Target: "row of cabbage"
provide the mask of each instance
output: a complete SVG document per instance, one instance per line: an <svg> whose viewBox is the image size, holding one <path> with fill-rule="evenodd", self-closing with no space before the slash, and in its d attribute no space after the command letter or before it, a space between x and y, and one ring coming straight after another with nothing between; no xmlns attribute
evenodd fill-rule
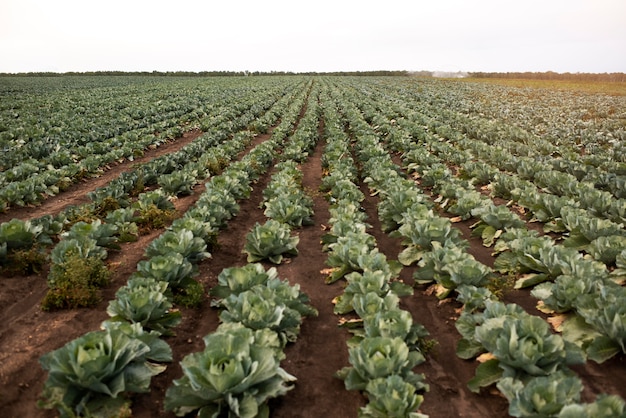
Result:
<svg viewBox="0 0 626 418"><path fill-rule="evenodd" d="M214 87L198 86L186 96L170 94L169 86L164 83L149 94L145 92L136 95L147 100L138 102L136 97L129 97L123 88L105 93L108 99L97 101L92 97L88 100L75 99L79 103L73 103L72 98L77 92L57 92L27 105L19 101L13 105L19 107L19 115L12 118L6 117L3 134L8 137L3 158L16 160L12 163L6 162L0 175L0 201L4 210L16 205L21 206L40 202L47 196L56 194L83 178L98 176L108 164L140 156L146 148L158 146L169 140L181 136L184 131L197 127L207 130L213 125L233 119L260 97L259 92L248 87L227 89L223 92L216 92ZM87 126L53 126L66 124L65 106L59 109L41 104L41 100L50 101L69 101L85 112L75 111L71 119ZM151 111L144 111L139 104L156 107ZM136 119L131 118L128 113L140 112ZM109 132L108 123L115 127L115 132ZM150 121L155 117L164 121ZM163 97L171 97L168 102ZM107 105L111 110L103 109Z"/></svg>
<svg viewBox="0 0 626 418"><path fill-rule="evenodd" d="M32 221L13 220L0 226L2 245L3 264L16 268L16 259L23 263L35 259L45 262L45 247L33 246L37 240L51 244L50 232L56 233L61 239L51 252L50 257L52 264L48 278L50 291L42 303L45 309L82 306L89 306L97 302L98 288L106 284L107 276L103 261L107 256L107 249L119 249L119 241L136 240L141 230L160 228L171 222L176 213L171 199L184 194L191 194L194 186L200 181L221 170L252 138L253 134L245 129L255 115L246 110L233 121L211 126L211 130L178 152L160 157L123 174L106 186L89 193L92 202L78 207L71 207L53 218L49 215ZM257 113L272 105L274 100L270 97L253 103ZM131 198L145 187L161 186L156 190L139 193L136 199ZM291 96L285 96L275 107L284 108ZM183 223L178 219L175 224ZM238 129L242 131L233 134Z"/></svg>
<svg viewBox="0 0 626 418"><path fill-rule="evenodd" d="M317 94L313 90L309 95L307 109L296 130L282 149L282 155L270 182L263 192L265 213L271 219L263 225L257 223L247 235L243 252L248 254L248 264L242 267L228 267L218 275L218 284L210 290L212 305L221 309L220 316L221 323L215 331L204 338L206 350L188 355L181 361L184 376L174 382L166 394L165 409L174 411L179 417L193 413L199 416L233 416L249 418L269 415L269 400L287 393L296 379L279 366L285 356L284 350L288 343L296 342L304 316L317 315L317 310L309 304L309 297L300 291L299 285L290 285L288 280L279 280L276 268L265 269L258 261L266 260L279 265L285 255L297 255L297 237L291 236L291 227L301 227L312 215L312 204L301 188L301 173L297 170L295 161L286 159L288 155L306 159L306 150L314 146L317 138L316 131L308 128L317 125L317 108L313 98Z"/></svg>
<svg viewBox="0 0 626 418"><path fill-rule="evenodd" d="M193 278L198 272L198 263L211 255L206 250L213 240L215 231L225 227L228 220L235 216L239 209L237 200L249 197L252 182L267 170L277 149L285 139L295 123L302 101L301 97L292 101L290 109L274 132L271 139L258 146L239 161L233 163L220 175L212 178L193 208L187 211L178 224L171 226L146 248L146 260L139 263L128 283L117 292L115 300L110 302L107 312L112 318L103 324L103 330L91 332L42 357L41 364L49 373L42 395L44 408L58 408L62 416L108 416L114 411L120 414L130 409L129 393L148 391L151 377L164 370L164 366L156 364L171 361L171 349L158 337L173 335L172 328L180 322L180 314L173 309L172 292L199 285ZM188 393L180 398L185 377L176 382L166 397L166 407L177 412L206 408L220 408L232 394L221 389L228 377L215 387L221 396L210 395L201 406L197 406L198 399ZM239 356L245 354L246 342L251 345L253 336L233 325L219 337L207 337L207 355L211 356L216 348L228 349L229 346L208 344L212 341L235 340L239 342L233 355ZM258 340L277 341L277 337L257 332ZM240 409L250 412L251 400L246 398ZM192 361L191 357L183 362L184 372L196 373L186 367ZM195 399L194 407L189 404L189 399ZM233 366L240 367L242 363L232 362Z"/></svg>
<svg viewBox="0 0 626 418"><path fill-rule="evenodd" d="M520 89L472 83L455 83L420 81L418 86L413 79L386 85L385 90L395 90L394 94L406 102L410 102L420 107L424 113L441 121L439 132L445 137L450 127L498 147L504 142L513 140L515 144L508 144L512 154L534 157L548 163L553 162L556 169L587 178L591 181L604 178L614 184L598 183L598 187L623 189L625 170L624 125L624 97L550 90L530 89Z"/></svg>
<svg viewBox="0 0 626 418"><path fill-rule="evenodd" d="M503 171L519 175L522 179L532 181L544 190L550 193L571 198L582 208L589 210L595 216L611 219L618 223L624 221L626 189L626 163L611 155L599 154L589 154L575 146L571 149L560 141L555 140L547 132L540 136L515 126L513 119L495 120L488 120L484 114L480 116L470 116L444 107L436 106L438 102L429 104L419 101L411 104L413 111L409 119L399 119L399 123L408 122L407 129L412 129L411 125L427 126L431 133L452 143L457 147L471 150L481 159ZM622 143L617 137L624 135L623 129L613 125L613 132L605 132L599 135L611 137L612 145L606 149L610 151ZM497 170L483 169L480 176L493 177ZM458 156L451 156L460 167L465 160ZM488 134L493 131L499 135L495 138ZM612 120L619 120L619 115L615 115ZM569 110L561 108L563 112Z"/></svg>
<svg viewBox="0 0 626 418"><path fill-rule="evenodd" d="M562 313L572 311L578 314L566 322L563 329L568 337L584 347L590 358L602 362L619 353L624 353L626 321L621 303L612 303L625 298L624 288L616 284L623 281L626 246L626 235L622 224L616 224L609 220L585 215L585 211L577 208L574 202L565 202L561 209L561 218L552 218L552 223L547 229L551 231L565 229L569 232L561 245L556 245L552 238L527 230L523 221L506 207L497 205L474 189L475 183L480 183L467 168L472 164L464 163L459 173L470 181L461 181L455 178L445 164L451 162L439 160L438 155L457 155L477 165L483 163L461 147L454 147L426 134L418 142L422 147L407 152L404 157L410 160L407 169L417 168L423 186L431 187L438 194L440 206L463 219L471 217L480 219L473 227L482 237L486 246L492 246L498 237L500 242L494 248L498 255L494 266L502 273L523 274L516 284L517 289L547 282L533 290L533 294L543 300L543 310ZM503 174L492 185L492 192L499 197L515 197L521 190L502 181L507 174ZM526 199L519 199L522 206L531 206ZM431 150L447 148L446 152L437 153ZM529 183L526 190L537 187ZM552 196L543 192L542 196Z"/></svg>
<svg viewBox="0 0 626 418"><path fill-rule="evenodd" d="M423 277L434 275L444 288L456 288L465 310L456 326L464 338L457 349L461 358L472 358L484 352L490 353L477 371L477 377L469 383L473 391L496 382L511 403L510 413L515 416L528 416L539 413L555 416L599 416L603 413L623 414L624 402L616 396L602 396L593 404L578 404L583 383L565 366L584 360L581 348L558 335L552 335L546 322L537 317L526 314L519 306L495 302L492 293L480 286L487 284L485 280L491 273L485 266L481 268L468 262L460 271L478 280L459 287L458 279L464 275L451 271L459 258L440 248L456 247L454 233L448 236L449 219L444 219L441 228L443 245L434 240L431 233L425 233L405 222L398 230L408 246L399 259L407 263L419 261L420 268L414 275L419 284ZM451 199L450 209L455 206L455 193L463 194L474 189L464 189L462 182L453 182L451 175L432 177L430 171L442 171L437 161L424 164L424 160L411 161L411 153L424 157L429 144L414 142L387 121L379 118L376 122L396 149L404 152L407 167L418 172L423 186L433 187L436 193L443 192L438 200ZM508 220L509 226L499 221L490 199L470 209L470 214L479 218L483 236L486 228L490 228L489 240L499 237L514 239L531 235L524 227L524 223L506 208L502 208L503 218ZM609 346L613 355L619 348L619 338L614 331L600 339L596 330L589 340L597 341L587 348L587 354L599 360L601 350ZM439 222L425 208L421 208L423 225L434 226ZM559 274L564 277L571 273L567 265L557 263L562 270ZM427 249L434 244L439 256L428 257ZM589 265L577 254L578 268L582 269ZM376 118L376 111L369 110L364 113ZM617 317L612 311L609 315L614 325ZM449 290L440 292L440 297L448 294ZM596 328L604 320L595 320ZM540 340L551 344L536 345ZM521 251L517 256L525 257Z"/></svg>
<svg viewBox="0 0 626 418"><path fill-rule="evenodd" d="M262 225L256 224L247 235L243 252L248 253L248 264L242 267L228 267L219 274L217 285L210 290L212 306L220 308L221 323L215 331L204 337L205 351L188 354L181 362L184 376L174 381L165 396L165 409L173 411L177 416L186 416L191 413L197 416L233 416L248 418L270 416L268 400L287 394L296 378L280 367L286 344L296 342L304 316L317 315L317 310L309 304L309 297L301 292L298 285L290 285L288 280L279 280L276 268L265 269L258 261L267 260L279 265L285 255L296 255L298 239L290 235L293 224L283 222L280 216ZM277 165L278 170L263 193L267 215L274 199L288 198L284 193L300 193L297 176L287 160ZM287 150L311 145L293 138L303 139L297 129L286 145L281 135L272 134L272 142L276 140L272 156L281 148L284 156ZM265 172L275 158L268 158L263 165Z"/></svg>
<svg viewBox="0 0 626 418"><path fill-rule="evenodd" d="M310 92L306 108L298 124L297 128L279 157L280 162L275 165L276 172L263 192L263 199L261 206L268 221L263 224L256 223L246 238L245 250L248 262L267 260L275 264L280 264L285 256L294 256L298 254L297 245L300 237L292 235L292 229L313 225L313 200L302 188L303 173L299 170L298 163L305 161L319 139L317 130L319 117L319 107L318 103L319 85L315 84Z"/></svg>
<svg viewBox="0 0 626 418"><path fill-rule="evenodd" d="M623 282L623 270L626 253L626 234L622 224L616 224L610 220L588 215L585 210L577 208L578 202L569 200L559 202L560 213L548 219L542 218L551 222L545 229L552 231L568 231L562 245L556 245L553 239L527 230L519 217L503 206L497 207L473 188L478 181L471 175L472 171L461 168L461 173L472 181L445 181L453 175L432 153L425 152L433 141L443 147L435 138L421 142L425 147L420 149L412 162L423 167L421 172L423 184L434 187L435 192L440 195L442 206L450 205L447 210L464 218L471 216L479 218L476 230L481 232L486 245L491 246L499 236L501 242L493 248L499 255L494 266L501 272L513 272L524 275L515 283L518 288L527 287L546 282L533 290L533 294L543 301L543 310L562 313L574 311L577 315L567 320L562 328L566 335L584 347L591 359L602 362L624 350L626 324L624 320L623 304L626 294L623 287L616 284ZM492 192L498 197L519 198L518 203L541 216L545 213L529 197L528 191L538 188L528 181L524 189L513 187L515 183L503 181L508 174L503 174L492 183ZM452 148L445 156L455 152L470 161L476 157L460 148ZM551 194L535 192L534 196L542 196L542 202L553 202ZM437 173L438 180L433 181L431 170ZM612 204L623 204L619 200L613 199ZM481 223L486 225L481 229Z"/></svg>
<svg viewBox="0 0 626 418"><path fill-rule="evenodd" d="M361 207L364 195L357 185L358 171L352 156L352 144L343 126L348 122L356 145L363 139L348 115L341 115L338 102L344 110L346 103L334 87L328 86L323 99L325 136L327 142L322 159L322 165L325 175L322 181L322 190L328 193L330 204L330 230L323 238L323 249L328 252L327 263L330 269L326 280L329 284L345 278L346 284L343 293L336 298L334 310L337 315L357 315L355 319L341 321L354 336L348 341L350 365L336 372L336 376L344 380L346 389L362 391L367 397L367 404L359 410L358 417L396 416L401 417L425 417L418 410L423 401L422 392L429 390L422 374L416 374L412 368L425 361L422 350L427 332L422 325L414 323L410 312L400 309L400 297L412 295L412 289L397 279L401 266L396 262L389 260L378 250L375 238L367 232L366 216Z"/></svg>

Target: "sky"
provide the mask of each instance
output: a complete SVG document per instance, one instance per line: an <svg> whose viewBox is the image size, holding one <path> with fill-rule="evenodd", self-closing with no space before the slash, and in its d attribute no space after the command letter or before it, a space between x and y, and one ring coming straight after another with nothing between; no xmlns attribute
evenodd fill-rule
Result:
<svg viewBox="0 0 626 418"><path fill-rule="evenodd" d="M317 72L381 70L495 72L540 71L609 73L626 71L626 0L406 0L362 1L346 0L232 0L226 1L192 0L0 0L0 72L171 71L268 71Z"/></svg>

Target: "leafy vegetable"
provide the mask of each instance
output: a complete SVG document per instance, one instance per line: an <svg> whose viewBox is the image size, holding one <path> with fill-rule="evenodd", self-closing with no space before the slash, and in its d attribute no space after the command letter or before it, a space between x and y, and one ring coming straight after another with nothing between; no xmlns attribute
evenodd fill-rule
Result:
<svg viewBox="0 0 626 418"><path fill-rule="evenodd" d="M401 338L369 337L362 340L358 346L350 348L349 357L350 367L345 367L335 374L344 381L347 390L365 390L370 381L380 378L386 378L393 375L398 375L406 382L412 385L419 390L426 389L427 385L423 382L424 376L416 374L411 369L425 360L422 354L416 351L410 351L406 343Z"/></svg>
<svg viewBox="0 0 626 418"><path fill-rule="evenodd" d="M267 259L275 264L280 264L285 255L289 255L294 256L298 254L297 245L299 241L299 236L291 236L291 230L289 226L274 220L268 220L265 224L261 225L257 223L246 236L246 241L243 252L248 253L247 262L255 262Z"/></svg>
<svg viewBox="0 0 626 418"><path fill-rule="evenodd" d="M194 263L211 256L206 250L207 245L202 238L194 236L193 231L182 229L176 232L172 231L167 231L151 242L145 250L146 256L150 257L161 256L165 256L178 253L191 262Z"/></svg>
<svg viewBox="0 0 626 418"><path fill-rule="evenodd" d="M273 268L265 270L262 264L258 263L251 263L241 267L231 267L223 269L218 276L218 284L210 290L210 295L223 300L232 294L236 295L252 288L257 285L265 285L269 280L277 278L277 270Z"/></svg>
<svg viewBox="0 0 626 418"><path fill-rule="evenodd" d="M549 376L534 377L525 382L509 377L501 379L496 386L509 401L509 414L514 417L525 417L538 416L553 417L557 416L564 406L579 401L583 386L581 380L571 373L560 371Z"/></svg>
<svg viewBox="0 0 626 418"><path fill-rule="evenodd" d="M103 331L90 332L68 343L63 347L42 356L40 360L41 366L49 373L42 394L43 400L41 404L45 409L57 408L62 417L69 417L73 414L81 415L98 414L100 410L109 408L118 409L127 407L125 399L119 395L125 392L148 392L151 377L164 371L165 367L150 362L151 347L139 339L130 336L119 328L108 328Z"/></svg>
<svg viewBox="0 0 626 418"><path fill-rule="evenodd" d="M255 331L238 324L227 324L219 327L217 331L204 338L206 348L201 352L187 355L181 362L183 377L174 381L165 396L165 410L174 412L178 416L185 416L192 413L199 417L237 416L242 418L269 417L268 399L283 395L293 387L287 385L296 379L280 367L279 344L275 333L265 328Z"/></svg>
<svg viewBox="0 0 626 418"><path fill-rule="evenodd" d="M369 270L362 273L358 272L353 272L345 276L348 284L344 290L345 292L336 299L334 311L337 314L345 314L353 310L352 301L354 295L373 292L383 297L390 292L394 292L399 296L407 296L413 293L412 288L400 282L391 282L391 273L379 270Z"/></svg>
<svg viewBox="0 0 626 418"><path fill-rule="evenodd" d="M137 277L128 281L127 285L119 289L116 293L116 298L109 302L107 312L113 321L124 320L133 323L140 323L144 329L157 331L163 335L173 335L171 329L180 323L182 319L180 312L173 310L172 304L165 294L168 286L167 282L159 282L153 279Z"/></svg>
<svg viewBox="0 0 626 418"><path fill-rule="evenodd" d="M164 255L156 255L147 260L142 260L137 263L137 271L134 276L139 277L152 278L158 281L162 281L167 282L172 289L184 287L197 272L193 264L180 253L172 253Z"/></svg>
<svg viewBox="0 0 626 418"><path fill-rule="evenodd" d="M368 404L360 409L359 414L359 418L381 418L386 417L425 418L428 416L417 412L419 407L423 401L423 396L416 393L416 387L407 382L399 375L392 375L385 378L379 378L369 381L365 388L368 398Z"/></svg>
<svg viewBox="0 0 626 418"><path fill-rule="evenodd" d="M220 319L225 322L239 322L249 328L257 330L265 328L271 329L278 334L283 344L296 341L302 321L302 316L299 311L288 306L288 299L274 289L263 286L254 286L249 290L236 294L232 294L221 302L225 310L220 313Z"/></svg>

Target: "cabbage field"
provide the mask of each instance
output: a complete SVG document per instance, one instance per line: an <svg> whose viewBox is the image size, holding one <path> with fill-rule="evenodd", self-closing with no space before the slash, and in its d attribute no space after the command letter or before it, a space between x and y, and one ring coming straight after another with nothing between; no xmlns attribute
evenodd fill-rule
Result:
<svg viewBox="0 0 626 418"><path fill-rule="evenodd" d="M299 76L210 77L69 75L53 77L0 77L0 375L0 409L9 417L340 417L626 417L626 97L572 90L505 86L467 81L407 77Z"/></svg>

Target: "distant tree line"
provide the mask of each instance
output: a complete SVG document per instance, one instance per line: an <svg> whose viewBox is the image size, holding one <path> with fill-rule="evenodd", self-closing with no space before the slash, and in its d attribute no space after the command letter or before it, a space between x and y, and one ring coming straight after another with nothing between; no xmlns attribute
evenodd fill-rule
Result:
<svg viewBox="0 0 626 418"><path fill-rule="evenodd" d="M114 71L72 72L59 73L55 72L0 73L0 76L60 77L65 76L148 76L171 77L185 77L268 76L280 75L284 76L299 75L314 76L318 75L335 76L406 76L429 77L463 77L486 78L515 79L543 80L589 81L612 82L626 82L626 73L574 73L540 72L459 72L453 73L432 71L376 70L374 71L351 71L323 72L253 71L202 71L198 72L188 71L150 71L136 72Z"/></svg>
<svg viewBox="0 0 626 418"><path fill-rule="evenodd" d="M468 73L468 77L483 78L525 79L534 80L547 80L582 81L617 82L626 82L626 73L620 73L560 73L548 71L549 72L472 72Z"/></svg>

